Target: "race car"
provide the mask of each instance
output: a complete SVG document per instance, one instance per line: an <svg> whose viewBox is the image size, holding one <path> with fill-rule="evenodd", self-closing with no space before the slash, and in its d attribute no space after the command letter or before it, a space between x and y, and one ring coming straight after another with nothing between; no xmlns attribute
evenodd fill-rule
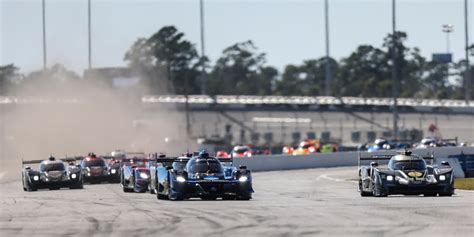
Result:
<svg viewBox="0 0 474 237"><path fill-rule="evenodd" d="M201 151L198 156L194 156L191 158L174 158L157 160L156 186L154 188L157 194L158 199L180 200L197 197L206 200L213 200L220 198L227 200L251 200L253 191L251 171L244 166L237 168L230 166L225 166L220 162L232 162L232 159L218 158L212 157L205 151ZM168 166L169 162L173 165Z"/></svg>
<svg viewBox="0 0 474 237"><path fill-rule="evenodd" d="M149 160L145 153L139 152L133 153L126 153L125 158L122 159L120 172L121 176L120 182L124 192L146 192L148 188L149 183L150 172L148 166Z"/></svg>
<svg viewBox="0 0 474 237"><path fill-rule="evenodd" d="M231 154L232 157L250 157L255 154L254 153L253 149L251 147L244 145L238 145L240 146L235 146L232 151Z"/></svg>
<svg viewBox="0 0 474 237"><path fill-rule="evenodd" d="M388 140L381 138L379 138L375 140L373 144L365 144L364 146L367 150L369 152L373 152L383 150L399 149L403 149L410 148L411 147L410 143L406 140Z"/></svg>
<svg viewBox="0 0 474 237"><path fill-rule="evenodd" d="M332 143L328 142L328 143L323 144L320 149L320 152L323 153L328 153L337 152L338 148L338 144L336 143Z"/></svg>
<svg viewBox="0 0 474 237"><path fill-rule="evenodd" d="M457 138L447 139L443 139L436 137L424 137L420 142L420 143L414 145L414 147L419 148L441 147L452 146L457 146L458 141Z"/></svg>
<svg viewBox="0 0 474 237"><path fill-rule="evenodd" d="M122 185L124 192L146 192L148 189L150 181L150 171L148 168L144 167L133 167L133 165L131 169L127 169L125 170L125 174L128 178L122 183ZM127 172L131 172L128 175Z"/></svg>
<svg viewBox="0 0 474 237"><path fill-rule="evenodd" d="M82 172L84 182L95 183L99 183L105 181L109 181L110 179L110 174L109 167L104 159L100 157L93 153L90 153L81 161L80 165Z"/></svg>
<svg viewBox="0 0 474 237"><path fill-rule="evenodd" d="M405 150L396 155L376 155L368 157L359 157L359 175L358 190L362 196L369 196L382 197L394 194L412 195L437 196L450 196L454 194L454 179L453 170L447 161L441 161L441 167L437 167L432 165L427 165L426 160L434 160L433 156L429 157L421 157L408 150ZM378 161L384 161L388 161L388 168L379 167ZM372 161L369 166L361 166L360 163L364 161Z"/></svg>
<svg viewBox="0 0 474 237"><path fill-rule="evenodd" d="M157 194L157 190L158 184L157 185L158 179L158 173L159 167L172 167L172 169L177 171L180 170L180 171L185 169L187 161L193 156L193 153L188 153L176 158L170 158L163 154L156 154L150 158L149 166L150 174L150 182L149 189L151 194Z"/></svg>
<svg viewBox="0 0 474 237"><path fill-rule="evenodd" d="M22 182L24 191L36 191L39 189L46 189L55 190L66 187L72 189L83 189L83 181L80 167L75 166L75 158L69 158L57 159L52 156L45 160L38 160L22 161L22 165L29 164L39 164L39 169L35 170L28 166L24 166L22 173ZM72 162L68 165L63 161Z"/></svg>
<svg viewBox="0 0 474 237"><path fill-rule="evenodd" d="M226 158L230 158L230 154L227 152L223 150L220 150L216 152L216 157Z"/></svg>
<svg viewBox="0 0 474 237"><path fill-rule="evenodd" d="M292 154L295 155L304 155L317 152L320 152L321 146L321 144L319 140L311 139L307 139L307 140L300 142L299 146L295 149L294 149Z"/></svg>
<svg viewBox="0 0 474 237"><path fill-rule="evenodd" d="M106 161L108 167L109 173L109 182L114 183L120 183L121 173L120 163L125 157L125 152L121 150L116 150L112 152L111 152L110 156L102 156Z"/></svg>

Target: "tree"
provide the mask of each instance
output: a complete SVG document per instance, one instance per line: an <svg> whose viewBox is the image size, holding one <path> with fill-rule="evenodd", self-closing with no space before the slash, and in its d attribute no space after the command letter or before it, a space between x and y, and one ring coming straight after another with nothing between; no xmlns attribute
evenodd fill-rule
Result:
<svg viewBox="0 0 474 237"><path fill-rule="evenodd" d="M325 71L326 61L326 57L322 57L318 59L305 60L302 65L298 66L293 65L289 65L286 67L282 77L282 80L278 82L277 93L283 95L295 95L318 96L324 94ZM338 63L334 59L330 58L330 66L333 73L337 73L338 67Z"/></svg>
<svg viewBox="0 0 474 237"><path fill-rule="evenodd" d="M278 73L276 69L272 67L265 67L264 65L266 60L264 53L259 53L257 48L250 39L249 41L237 43L224 49L223 54L217 61L210 75L208 83L209 92L212 94L218 94L257 95L266 95L271 94L274 82Z"/></svg>
<svg viewBox="0 0 474 237"><path fill-rule="evenodd" d="M138 72L149 82L149 84L154 86L154 91L165 92L172 89L175 93L184 93L185 87L189 86L188 92L193 93L199 92L199 83L198 79L199 73L198 69L199 63L199 58L194 45L190 42L184 39L184 33L180 32L173 26L165 26L157 32L147 39L138 39L126 53L123 59L129 62L129 67Z"/></svg>
<svg viewBox="0 0 474 237"><path fill-rule="evenodd" d="M334 83L339 90L334 93L335 95L344 96L380 97L389 97L391 94L391 83L389 75L389 67L387 61L387 53L380 49L369 45L361 45L349 57L342 59L339 75Z"/></svg>
<svg viewBox="0 0 474 237"><path fill-rule="evenodd" d="M72 93L77 93L82 85L82 81L80 76L73 71L69 70L60 64L56 64L51 67L47 69L42 70L34 71L28 74L22 81L21 86L24 93L32 95L37 94L53 94L57 95L60 94L64 95L68 95Z"/></svg>
<svg viewBox="0 0 474 237"><path fill-rule="evenodd" d="M9 89L13 86L14 82L13 83L14 79L18 77L17 70L18 72L18 68L12 64L7 64L9 65L0 65L0 95L4 95L8 94Z"/></svg>

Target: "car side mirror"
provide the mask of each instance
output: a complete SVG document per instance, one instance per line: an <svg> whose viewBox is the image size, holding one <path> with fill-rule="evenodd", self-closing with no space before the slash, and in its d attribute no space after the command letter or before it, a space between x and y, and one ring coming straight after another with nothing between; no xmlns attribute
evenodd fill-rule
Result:
<svg viewBox="0 0 474 237"><path fill-rule="evenodd" d="M168 166L167 165L166 170L172 170L174 168L172 166Z"/></svg>
<svg viewBox="0 0 474 237"><path fill-rule="evenodd" d="M378 163L376 162L371 162L370 165L372 167L378 167Z"/></svg>
<svg viewBox="0 0 474 237"><path fill-rule="evenodd" d="M26 166L25 168L26 170L30 170L32 168L30 166Z"/></svg>
<svg viewBox="0 0 474 237"><path fill-rule="evenodd" d="M243 165L239 166L239 169L247 169L247 166Z"/></svg>
<svg viewBox="0 0 474 237"><path fill-rule="evenodd" d="M450 165L448 161L441 161L441 165L444 166L449 166L450 168Z"/></svg>

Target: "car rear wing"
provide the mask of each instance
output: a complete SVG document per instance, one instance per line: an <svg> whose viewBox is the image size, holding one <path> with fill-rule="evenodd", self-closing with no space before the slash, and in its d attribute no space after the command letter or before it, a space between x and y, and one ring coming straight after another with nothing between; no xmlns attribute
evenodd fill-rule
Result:
<svg viewBox="0 0 474 237"><path fill-rule="evenodd" d="M56 158L53 160L60 160L66 162L74 162L78 160L81 160L85 157L79 156L74 156L72 157ZM38 164L49 159L33 160L23 160L22 158L22 165L31 164Z"/></svg>
<svg viewBox="0 0 474 237"><path fill-rule="evenodd" d="M394 156L398 154L402 154L411 155L411 151L405 150L397 152L397 154L385 155L372 155L364 157L362 156L360 150L358 153L358 167L360 167L361 161L378 161L389 160ZM426 161L430 161L430 164L433 164L435 159L434 156L433 152L431 152L431 154L426 155L428 156L422 156L420 157Z"/></svg>
<svg viewBox="0 0 474 237"><path fill-rule="evenodd" d="M192 157L159 157L155 158L149 159L156 162L157 163L164 163L183 162L188 162ZM229 158L215 157L222 163L229 163L233 164L233 158Z"/></svg>
<svg viewBox="0 0 474 237"><path fill-rule="evenodd" d="M442 142L448 142L446 143L453 142L457 145L458 143L458 138L456 137L452 138L444 139L441 139Z"/></svg>

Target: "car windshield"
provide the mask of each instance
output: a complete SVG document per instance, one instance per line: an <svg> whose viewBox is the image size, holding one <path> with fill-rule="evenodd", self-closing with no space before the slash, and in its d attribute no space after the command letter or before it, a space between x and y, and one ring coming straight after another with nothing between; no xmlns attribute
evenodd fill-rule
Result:
<svg viewBox="0 0 474 237"><path fill-rule="evenodd" d="M83 167L89 167L98 166L102 167L106 165L105 164L104 160L100 159L94 159L92 160L84 160L83 165Z"/></svg>
<svg viewBox="0 0 474 237"><path fill-rule="evenodd" d="M183 170L186 166L187 162L173 162L172 165L173 169L176 170Z"/></svg>
<svg viewBox="0 0 474 237"><path fill-rule="evenodd" d="M311 144L306 144L302 146L302 148L307 149L312 146L314 145Z"/></svg>
<svg viewBox="0 0 474 237"><path fill-rule="evenodd" d="M63 163L54 163L50 164L42 164L40 168L40 170L44 172L53 171L64 171L65 169L65 167Z"/></svg>
<svg viewBox="0 0 474 237"><path fill-rule="evenodd" d="M245 148L240 148L234 149L234 152L239 153L243 153L249 150L248 148L244 147Z"/></svg>
<svg viewBox="0 0 474 237"><path fill-rule="evenodd" d="M219 161L211 159L203 159L201 160L192 160L188 163L187 168L188 172L193 173L222 173L223 171L222 167Z"/></svg>
<svg viewBox="0 0 474 237"><path fill-rule="evenodd" d="M402 161L390 161L389 166L392 170L424 170L426 169L426 165L424 161L422 160L404 160Z"/></svg>

